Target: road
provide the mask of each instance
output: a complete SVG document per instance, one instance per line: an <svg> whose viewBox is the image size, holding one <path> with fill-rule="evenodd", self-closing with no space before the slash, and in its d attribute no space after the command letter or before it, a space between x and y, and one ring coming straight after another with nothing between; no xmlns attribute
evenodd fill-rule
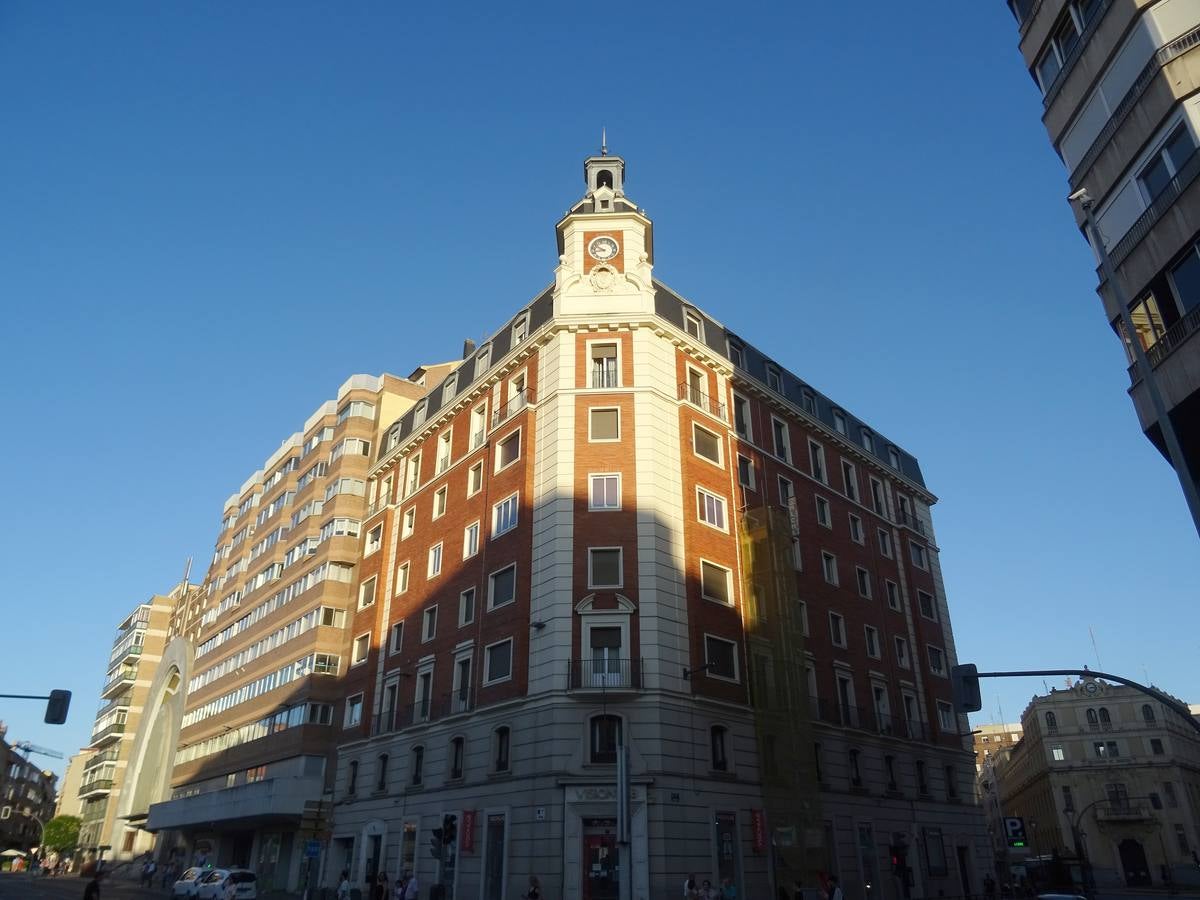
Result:
<svg viewBox="0 0 1200 900"><path fill-rule="evenodd" d="M30 876L26 873L5 873L0 873L0 900L81 900L88 880L75 876L66 876L51 878ZM102 883L101 900L148 900L152 898L163 900L170 896L169 890L146 889L121 879L111 880L105 879Z"/></svg>

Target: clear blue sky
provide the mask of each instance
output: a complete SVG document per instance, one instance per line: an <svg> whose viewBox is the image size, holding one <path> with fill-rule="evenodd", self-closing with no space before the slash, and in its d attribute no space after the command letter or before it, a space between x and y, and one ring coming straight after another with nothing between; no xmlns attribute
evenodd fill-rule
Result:
<svg viewBox="0 0 1200 900"><path fill-rule="evenodd" d="M553 278L555 220L582 191L581 159L597 147L601 123L628 164L627 191L656 220L656 275L915 453L941 503L934 510L960 657L990 668L1097 664L1087 630L1093 625L1103 665L1197 700L1196 539L1172 473L1139 432L1128 398L1121 351L1101 315L1090 258L1065 205L1066 179L1039 123L1040 100L1016 53L1016 28L1002 1L908 5L879 2L851 19L839 4L647 5L606 14L567 4L456 5L453 13L416 4L182 3L51 4L11 0L0 8L0 276L0 382L8 415L0 670L3 691L75 690L75 708L67 727L42 726L39 705L0 701L11 735L70 753L87 740L115 622L139 601L174 584L190 554L204 570L226 498L351 372L408 372L418 363L455 357L464 337L482 337ZM984 720L1015 718L1041 681L986 685Z"/></svg>

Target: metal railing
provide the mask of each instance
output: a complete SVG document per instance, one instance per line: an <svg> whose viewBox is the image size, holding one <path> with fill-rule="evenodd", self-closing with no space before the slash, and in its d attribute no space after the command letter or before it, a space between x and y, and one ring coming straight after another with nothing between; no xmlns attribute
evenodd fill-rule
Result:
<svg viewBox="0 0 1200 900"><path fill-rule="evenodd" d="M1124 820L1139 820L1153 818L1149 807L1141 803L1133 803L1126 801L1111 801L1098 805L1095 809L1094 814L1097 819Z"/></svg>
<svg viewBox="0 0 1200 900"><path fill-rule="evenodd" d="M107 681L102 688L100 696L105 697L116 686L126 682L131 685L136 681L136 668L122 671Z"/></svg>
<svg viewBox="0 0 1200 900"><path fill-rule="evenodd" d="M927 533L924 522L914 514L908 513L901 509L897 509L894 518L895 522L912 530L923 536L927 536Z"/></svg>
<svg viewBox="0 0 1200 900"><path fill-rule="evenodd" d="M1147 350L1147 358L1152 367L1156 368L1180 345L1196 331L1200 328L1200 305L1191 310L1169 328L1156 343ZM1136 371L1136 363L1133 371Z"/></svg>
<svg viewBox="0 0 1200 900"><path fill-rule="evenodd" d="M101 792L111 790L114 782L110 779L96 779L81 785L77 796L84 797Z"/></svg>
<svg viewBox="0 0 1200 900"><path fill-rule="evenodd" d="M1092 17L1079 36L1076 44L1064 60L1061 68L1051 83L1047 88L1043 100L1044 108L1048 108L1061 90L1071 72L1088 45L1092 35L1106 14L1111 4L1111 0L1104 0L1094 12Z"/></svg>
<svg viewBox="0 0 1200 900"><path fill-rule="evenodd" d="M526 387L517 393L505 404L494 411L492 416L491 427L494 428L535 402L535 393L532 387Z"/></svg>
<svg viewBox="0 0 1200 900"><path fill-rule="evenodd" d="M436 473L440 474L446 471L450 465L451 457L449 453L446 453L439 457L436 462Z"/></svg>
<svg viewBox="0 0 1200 900"><path fill-rule="evenodd" d="M97 745L111 737L123 735L126 727L125 723L116 723L96 732L93 733L91 740L93 746Z"/></svg>
<svg viewBox="0 0 1200 900"><path fill-rule="evenodd" d="M617 370L613 370L594 368L591 375L591 388L615 388L619 386L619 380Z"/></svg>
<svg viewBox="0 0 1200 900"><path fill-rule="evenodd" d="M1133 250L1138 245L1200 173L1200 150L1193 152L1176 174L1116 244L1109 253L1110 260L1114 269L1120 266ZM1100 266L1097 266L1098 275L1102 275Z"/></svg>
<svg viewBox="0 0 1200 900"><path fill-rule="evenodd" d="M686 401L721 419L726 419L726 409L725 404L708 396L696 387L682 382L679 386L678 399Z"/></svg>
<svg viewBox="0 0 1200 900"><path fill-rule="evenodd" d="M866 732L919 741L929 740L931 733L924 723L881 713L874 709L842 704L827 698L809 697L810 715L818 721L828 724L860 730Z"/></svg>
<svg viewBox="0 0 1200 900"><path fill-rule="evenodd" d="M462 689L427 698L408 704L401 705L376 715L372 719L372 735L386 734L402 730L406 728L436 721L474 709L477 701L471 689Z"/></svg>
<svg viewBox="0 0 1200 900"><path fill-rule="evenodd" d="M638 659L617 659L592 658L569 660L568 690L575 691L603 692L613 690L634 690L642 688L642 661Z"/></svg>
<svg viewBox="0 0 1200 900"><path fill-rule="evenodd" d="M96 753L91 756L84 765L83 771L88 772L107 762L115 761L119 752L115 749L111 749L100 753Z"/></svg>
<svg viewBox="0 0 1200 900"><path fill-rule="evenodd" d="M485 438L486 430L481 428L472 435L470 446L471 450L474 450L483 445Z"/></svg>

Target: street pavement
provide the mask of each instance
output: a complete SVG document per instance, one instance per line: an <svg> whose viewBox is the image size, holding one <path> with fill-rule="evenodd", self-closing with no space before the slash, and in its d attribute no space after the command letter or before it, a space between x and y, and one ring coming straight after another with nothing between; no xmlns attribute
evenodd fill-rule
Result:
<svg viewBox="0 0 1200 900"><path fill-rule="evenodd" d="M88 880L74 875L55 877L35 877L28 874L3 872L0 876L0 900L81 900ZM147 889L125 880L105 878L101 884L101 900L147 900L152 897L161 900L170 896L170 889Z"/></svg>

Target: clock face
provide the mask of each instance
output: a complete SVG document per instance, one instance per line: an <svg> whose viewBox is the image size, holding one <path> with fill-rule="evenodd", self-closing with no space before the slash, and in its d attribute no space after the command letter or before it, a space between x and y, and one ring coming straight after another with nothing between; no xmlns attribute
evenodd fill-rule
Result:
<svg viewBox="0 0 1200 900"><path fill-rule="evenodd" d="M1099 692L1099 686L1093 681L1089 681L1084 684L1084 689L1087 694L1093 695Z"/></svg>
<svg viewBox="0 0 1200 900"><path fill-rule="evenodd" d="M610 260L616 256L619 250L619 246L616 240L609 236L601 236L593 239L588 246L588 253L592 258L602 262Z"/></svg>

